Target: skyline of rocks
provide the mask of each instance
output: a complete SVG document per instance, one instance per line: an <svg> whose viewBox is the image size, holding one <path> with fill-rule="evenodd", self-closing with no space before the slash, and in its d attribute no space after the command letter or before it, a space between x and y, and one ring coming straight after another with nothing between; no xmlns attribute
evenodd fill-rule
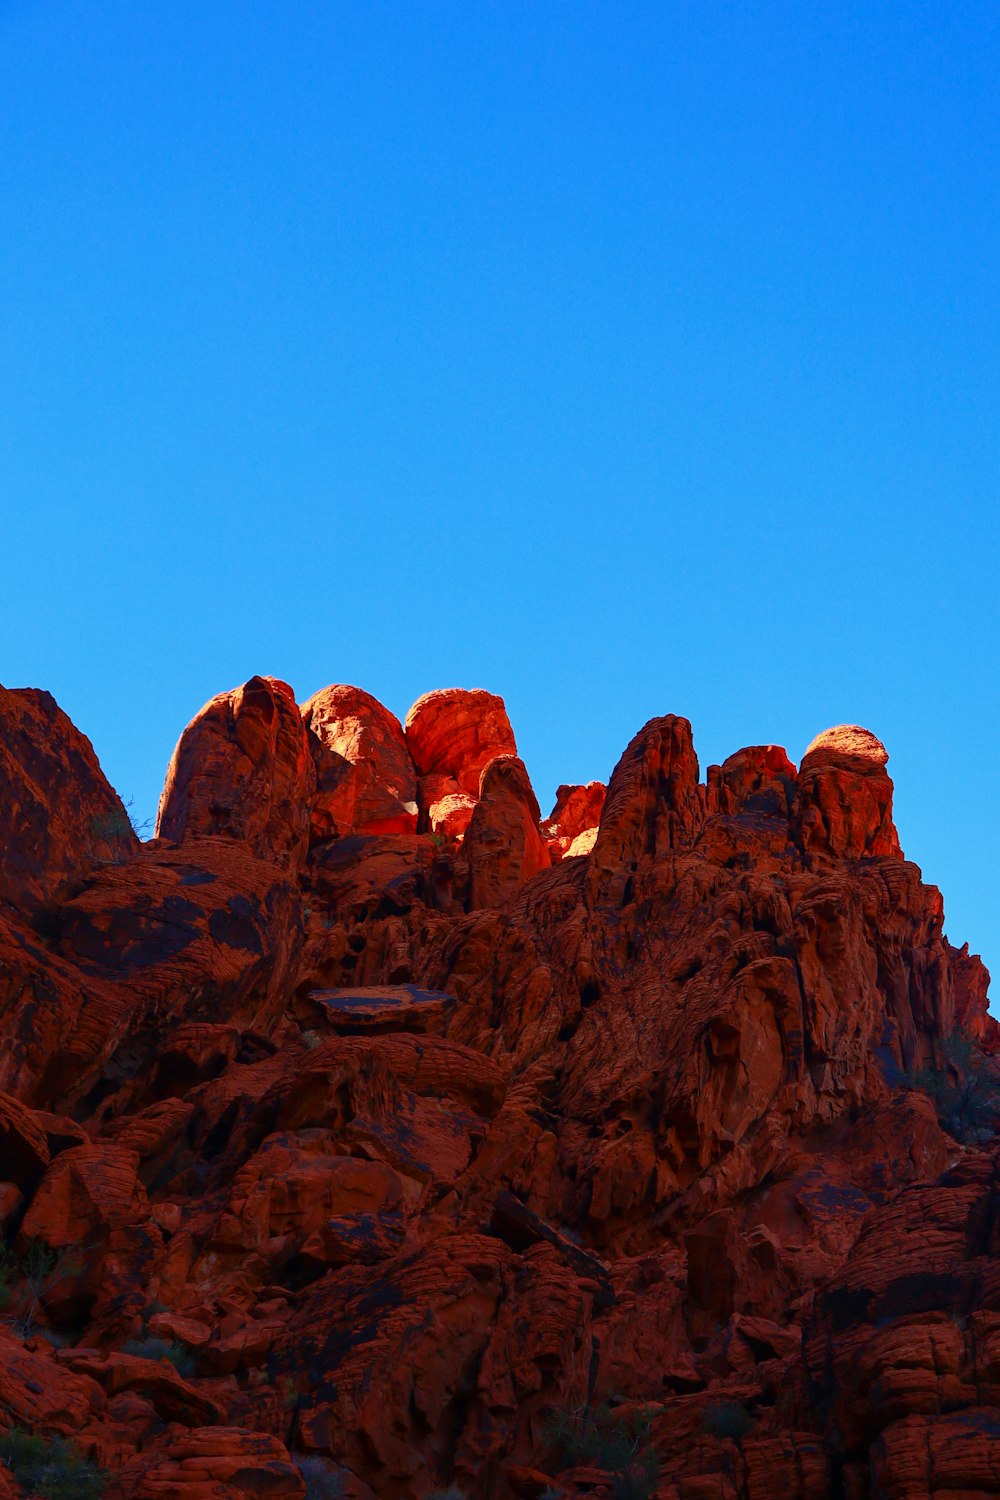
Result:
<svg viewBox="0 0 1000 1500"><path fill-rule="evenodd" d="M0 690L0 1207L11 1293L0 1319L0 1403L10 1426L75 1438L113 1500L210 1500L227 1495L319 1496L324 1482L356 1500L414 1500L453 1485L470 1500L643 1494L669 1500L1000 1494L995 1215L1000 1038L981 961L943 936L943 899L899 849L885 746L859 725L823 730L796 767L779 746L747 746L701 776L688 721L667 713L639 729L604 785L563 786L543 819L501 699L482 690L445 689L419 698L403 725L363 689L332 685L298 706L288 685L260 676L210 700L182 733L167 772L154 839L139 841L86 740L44 692ZM0 1497L22 1492L0 1467ZM625 1460L613 1433L634 1434Z"/></svg>

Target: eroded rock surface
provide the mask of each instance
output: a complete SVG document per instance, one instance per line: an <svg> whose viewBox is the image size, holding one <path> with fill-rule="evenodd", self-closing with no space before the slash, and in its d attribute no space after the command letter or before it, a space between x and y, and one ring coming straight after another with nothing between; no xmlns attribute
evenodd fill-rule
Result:
<svg viewBox="0 0 1000 1500"><path fill-rule="evenodd" d="M12 690L0 687L0 901L23 911L36 911L101 864L128 859L139 846L124 805L105 779L90 742L75 727L47 692L32 689Z"/></svg>
<svg viewBox="0 0 1000 1500"><path fill-rule="evenodd" d="M584 785L563 784L558 788L554 808L542 828L553 864L568 854L589 853L595 840L607 790L603 783L594 781Z"/></svg>
<svg viewBox="0 0 1000 1500"><path fill-rule="evenodd" d="M417 827L417 778L400 723L382 704L361 689L340 685L319 691L302 706L302 718L312 737L310 743L317 772L317 791L312 803L312 836L316 841L356 832L379 833L413 833Z"/></svg>
<svg viewBox="0 0 1000 1500"><path fill-rule="evenodd" d="M701 777L689 723L667 714L638 731L605 785L563 786L545 823L500 699L477 689L426 694L401 725L360 688L328 687L299 709L284 683L258 678L212 700L183 734L166 778L157 838L140 847L88 744L45 694L0 692L0 771L7 791L0 862L0 1205L7 1304L0 1312L0 1401L7 1426L74 1439L107 1474L108 1500L208 1500L229 1495L411 1500L453 1485L471 1500L640 1494L665 1500L847 1500L1000 1496L999 1043L981 963L944 937L942 897L899 850L885 747L858 725L823 732L797 767L777 745L745 747ZM0 1493L20 1493L13 1471L0 1468Z"/></svg>
<svg viewBox="0 0 1000 1500"><path fill-rule="evenodd" d="M296 866L304 854L309 832L309 814L315 788L315 773L305 729L291 689L277 678L255 677L239 688L211 699L183 733L170 764L158 814L156 835L177 842L194 835L221 835L237 840L257 856Z"/></svg>

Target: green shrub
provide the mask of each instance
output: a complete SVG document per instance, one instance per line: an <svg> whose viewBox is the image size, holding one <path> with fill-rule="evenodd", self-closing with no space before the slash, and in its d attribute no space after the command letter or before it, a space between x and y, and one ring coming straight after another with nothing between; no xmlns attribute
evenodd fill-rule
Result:
<svg viewBox="0 0 1000 1500"><path fill-rule="evenodd" d="M134 809L134 799L130 797L127 801L121 801L120 805L101 815L96 815L90 819L90 831L94 837L110 842L120 842L126 851L131 849L133 835L142 842L148 837L153 826L153 818L139 820Z"/></svg>
<svg viewBox="0 0 1000 1500"><path fill-rule="evenodd" d="M17 1325L25 1337L31 1332L43 1294L66 1278L77 1274L81 1267L81 1262L71 1250L55 1251L39 1238L30 1241L24 1254L19 1257L13 1256L6 1245L0 1242L0 1311L9 1309L17 1299L21 1312Z"/></svg>
<svg viewBox="0 0 1000 1500"><path fill-rule="evenodd" d="M128 1340L122 1347L122 1353L151 1360L165 1360L171 1363L180 1375L187 1378L195 1373L196 1363L193 1357L180 1344L153 1337Z"/></svg>
<svg viewBox="0 0 1000 1500"><path fill-rule="evenodd" d="M655 1489L659 1475L659 1462L650 1442L650 1418L645 1412L635 1412L620 1417L606 1403L596 1407L585 1406L575 1409L557 1409L550 1413L545 1430L546 1443L560 1469L583 1465L596 1467L611 1475L613 1500L647 1500Z"/></svg>
<svg viewBox="0 0 1000 1500"><path fill-rule="evenodd" d="M42 1289L47 1281L51 1278L57 1267L60 1258L56 1251L43 1240L36 1238L29 1242L27 1250L21 1261L21 1273L30 1286Z"/></svg>
<svg viewBox="0 0 1000 1500"><path fill-rule="evenodd" d="M941 1127L963 1144L983 1144L993 1139L1000 1129L1000 1075L994 1065L967 1036L957 1032L944 1042L945 1064L941 1069L925 1068L903 1076L907 1085L925 1092L933 1100Z"/></svg>
<svg viewBox="0 0 1000 1500"><path fill-rule="evenodd" d="M59 1437L46 1438L15 1427L9 1430L0 1447L3 1460L25 1492L42 1497L46 1500L99 1500L104 1491L105 1476L99 1468L85 1459L75 1444Z"/></svg>
<svg viewBox="0 0 1000 1500"><path fill-rule="evenodd" d="M730 1439L737 1441L748 1434L754 1425L753 1418L741 1403L729 1399L707 1406L703 1414L703 1426L706 1432L719 1439Z"/></svg>
<svg viewBox="0 0 1000 1500"><path fill-rule="evenodd" d="M309 1456L294 1456L293 1461L306 1486L306 1500L341 1500L345 1492L344 1480L341 1472L331 1468L327 1461L319 1457Z"/></svg>

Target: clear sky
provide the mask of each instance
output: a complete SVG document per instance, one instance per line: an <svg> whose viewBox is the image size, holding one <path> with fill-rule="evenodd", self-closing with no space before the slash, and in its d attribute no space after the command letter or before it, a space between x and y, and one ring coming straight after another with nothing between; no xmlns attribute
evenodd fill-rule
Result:
<svg viewBox="0 0 1000 1500"><path fill-rule="evenodd" d="M149 817L177 734L208 697L261 671L286 678L302 698L331 681L358 682L400 714L429 687L479 684L503 693L545 813L559 781L606 777L635 729L656 712L689 716L703 766L746 744L780 741L797 761L814 733L838 721L861 721L887 742L903 848L945 892L948 932L999 966L997 745L1000 320L1000 7L903 0L616 3L498 0L0 0L0 642L0 681L46 686L91 738L114 785Z"/></svg>

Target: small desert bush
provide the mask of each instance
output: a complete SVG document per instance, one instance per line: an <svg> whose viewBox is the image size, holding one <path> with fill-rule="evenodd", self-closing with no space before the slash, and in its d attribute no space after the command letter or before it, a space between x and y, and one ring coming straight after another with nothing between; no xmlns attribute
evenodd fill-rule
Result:
<svg viewBox="0 0 1000 1500"><path fill-rule="evenodd" d="M957 1032L944 1042L945 1066L939 1069L927 1067L904 1076L904 1084L927 1093L934 1104L942 1128L963 1144L983 1144L993 1139L1000 1129L1000 1073L990 1059L986 1057L969 1037Z"/></svg>
<svg viewBox="0 0 1000 1500"><path fill-rule="evenodd" d="M342 1474L332 1467L322 1458L313 1456L294 1456L293 1461L306 1486L306 1500L341 1500L345 1493L345 1486Z"/></svg>
<svg viewBox="0 0 1000 1500"><path fill-rule="evenodd" d="M86 1460L74 1443L59 1437L45 1438L14 1426L0 1442L0 1456L25 1492L49 1500L99 1500L104 1491L105 1476L98 1467Z"/></svg>
<svg viewBox="0 0 1000 1500"><path fill-rule="evenodd" d="M196 1363L193 1357L180 1344L153 1337L128 1340L122 1347L122 1353L155 1361L164 1360L170 1362L180 1375L186 1378L195 1374Z"/></svg>
<svg viewBox="0 0 1000 1500"><path fill-rule="evenodd" d="M44 1295L65 1279L78 1273L82 1265L76 1253L70 1249L55 1251L38 1238L30 1241L23 1255L15 1257L6 1245L0 1242L0 1312L12 1308L19 1311L17 1326L24 1337L32 1331Z"/></svg>
<svg viewBox="0 0 1000 1500"><path fill-rule="evenodd" d="M718 1439L730 1439L737 1441L748 1434L754 1426L753 1418L741 1403L729 1399L712 1404L705 1409L702 1420L705 1431Z"/></svg>
<svg viewBox="0 0 1000 1500"><path fill-rule="evenodd" d="M546 1444L561 1469L583 1465L596 1467L611 1476L613 1500L647 1500L655 1490L659 1474L659 1462L650 1442L650 1419L645 1413L635 1412L620 1417L606 1403L595 1407L585 1406L574 1409L557 1409L550 1413L545 1430Z"/></svg>

